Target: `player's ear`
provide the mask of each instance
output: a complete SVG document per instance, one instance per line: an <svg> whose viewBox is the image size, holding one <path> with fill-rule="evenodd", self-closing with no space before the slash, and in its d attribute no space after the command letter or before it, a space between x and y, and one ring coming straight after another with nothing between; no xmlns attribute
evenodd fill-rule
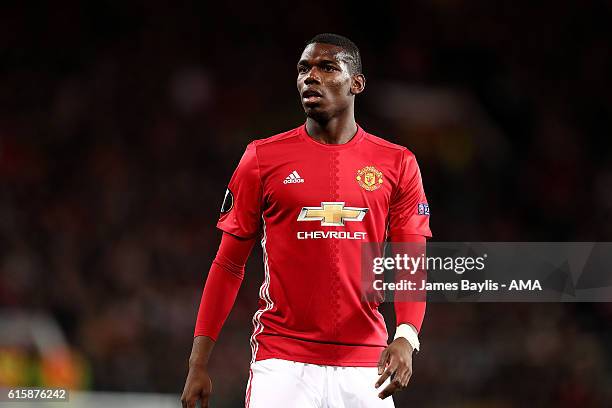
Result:
<svg viewBox="0 0 612 408"><path fill-rule="evenodd" d="M356 95L362 92L365 88L365 84L366 80L364 75L362 74L356 74L352 76L351 90L351 94Z"/></svg>

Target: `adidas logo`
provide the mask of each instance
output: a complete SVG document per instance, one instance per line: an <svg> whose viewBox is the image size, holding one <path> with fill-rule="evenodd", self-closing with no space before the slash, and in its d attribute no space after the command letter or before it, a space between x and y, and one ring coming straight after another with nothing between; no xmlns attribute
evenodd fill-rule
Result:
<svg viewBox="0 0 612 408"><path fill-rule="evenodd" d="M304 179L300 177L298 173L294 170L289 176L287 176L283 182L283 184L289 184L300 183L304 183Z"/></svg>

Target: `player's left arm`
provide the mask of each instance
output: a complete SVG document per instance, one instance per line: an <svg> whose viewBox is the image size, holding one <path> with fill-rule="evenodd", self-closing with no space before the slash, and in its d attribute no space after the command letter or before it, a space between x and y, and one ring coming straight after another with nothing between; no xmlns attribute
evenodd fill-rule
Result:
<svg viewBox="0 0 612 408"><path fill-rule="evenodd" d="M413 257L424 256L427 237L431 237L431 232L429 226L429 207L425 194L419 167L413 154L406 149L402 153L402 157L399 180L390 202L388 232L388 239L392 242L395 250ZM412 352L419 349L419 342L418 335L423 321L426 305L425 299L422 292L417 292L417 297L406 298L396 295L394 305L397 323L396 334L393 341L382 353L378 365L378 373L380 377L376 383L376 388L380 387L387 379L391 378L390 384L378 394L381 399L387 398L395 392L406 387L412 375ZM425 277L425 272L422 268L410 279L418 283L416 277Z"/></svg>
<svg viewBox="0 0 612 408"><path fill-rule="evenodd" d="M418 351L420 346L418 336L424 317L426 307L424 292L416 291L404 296L396 293L394 301L394 307L397 325L394 339L391 343L381 354L378 365L378 372L380 376L375 386L379 387L390 377L391 381L379 394L380 399L384 399L399 390L406 388L412 375L412 357L414 349ZM425 251L426 240L424 236L416 235L410 235L401 237L401 241L396 238L393 244L394 253L406 254L412 257L420 257ZM419 282L425 275L424 270L420 269L413 275L408 270L395 276L395 280L399 282L405 278L414 282Z"/></svg>

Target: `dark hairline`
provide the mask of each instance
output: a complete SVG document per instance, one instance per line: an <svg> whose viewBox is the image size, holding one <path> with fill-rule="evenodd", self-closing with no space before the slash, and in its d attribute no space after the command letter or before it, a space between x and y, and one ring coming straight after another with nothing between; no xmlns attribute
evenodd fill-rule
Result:
<svg viewBox="0 0 612 408"><path fill-rule="evenodd" d="M338 58L338 60L345 63L352 75L363 75L362 70L360 66L361 64L359 52L357 49L357 56L353 55L349 49L345 46L323 41L314 41L306 43L304 50L310 45L319 44L323 44L335 47L339 49L335 54L343 54L347 57L343 58ZM356 61L356 64L353 64L351 60L355 59L358 58L358 61ZM352 69L352 65L359 65L353 69ZM304 60L300 59L298 62L298 64ZM356 71L352 73L351 71Z"/></svg>

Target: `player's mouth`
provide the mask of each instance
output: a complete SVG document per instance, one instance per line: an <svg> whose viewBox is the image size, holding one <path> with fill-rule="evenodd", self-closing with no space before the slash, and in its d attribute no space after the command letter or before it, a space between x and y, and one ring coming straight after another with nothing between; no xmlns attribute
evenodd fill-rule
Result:
<svg viewBox="0 0 612 408"><path fill-rule="evenodd" d="M315 90L311 89L307 90L302 93L302 97L304 102L317 102L322 98L322 94L319 92Z"/></svg>

